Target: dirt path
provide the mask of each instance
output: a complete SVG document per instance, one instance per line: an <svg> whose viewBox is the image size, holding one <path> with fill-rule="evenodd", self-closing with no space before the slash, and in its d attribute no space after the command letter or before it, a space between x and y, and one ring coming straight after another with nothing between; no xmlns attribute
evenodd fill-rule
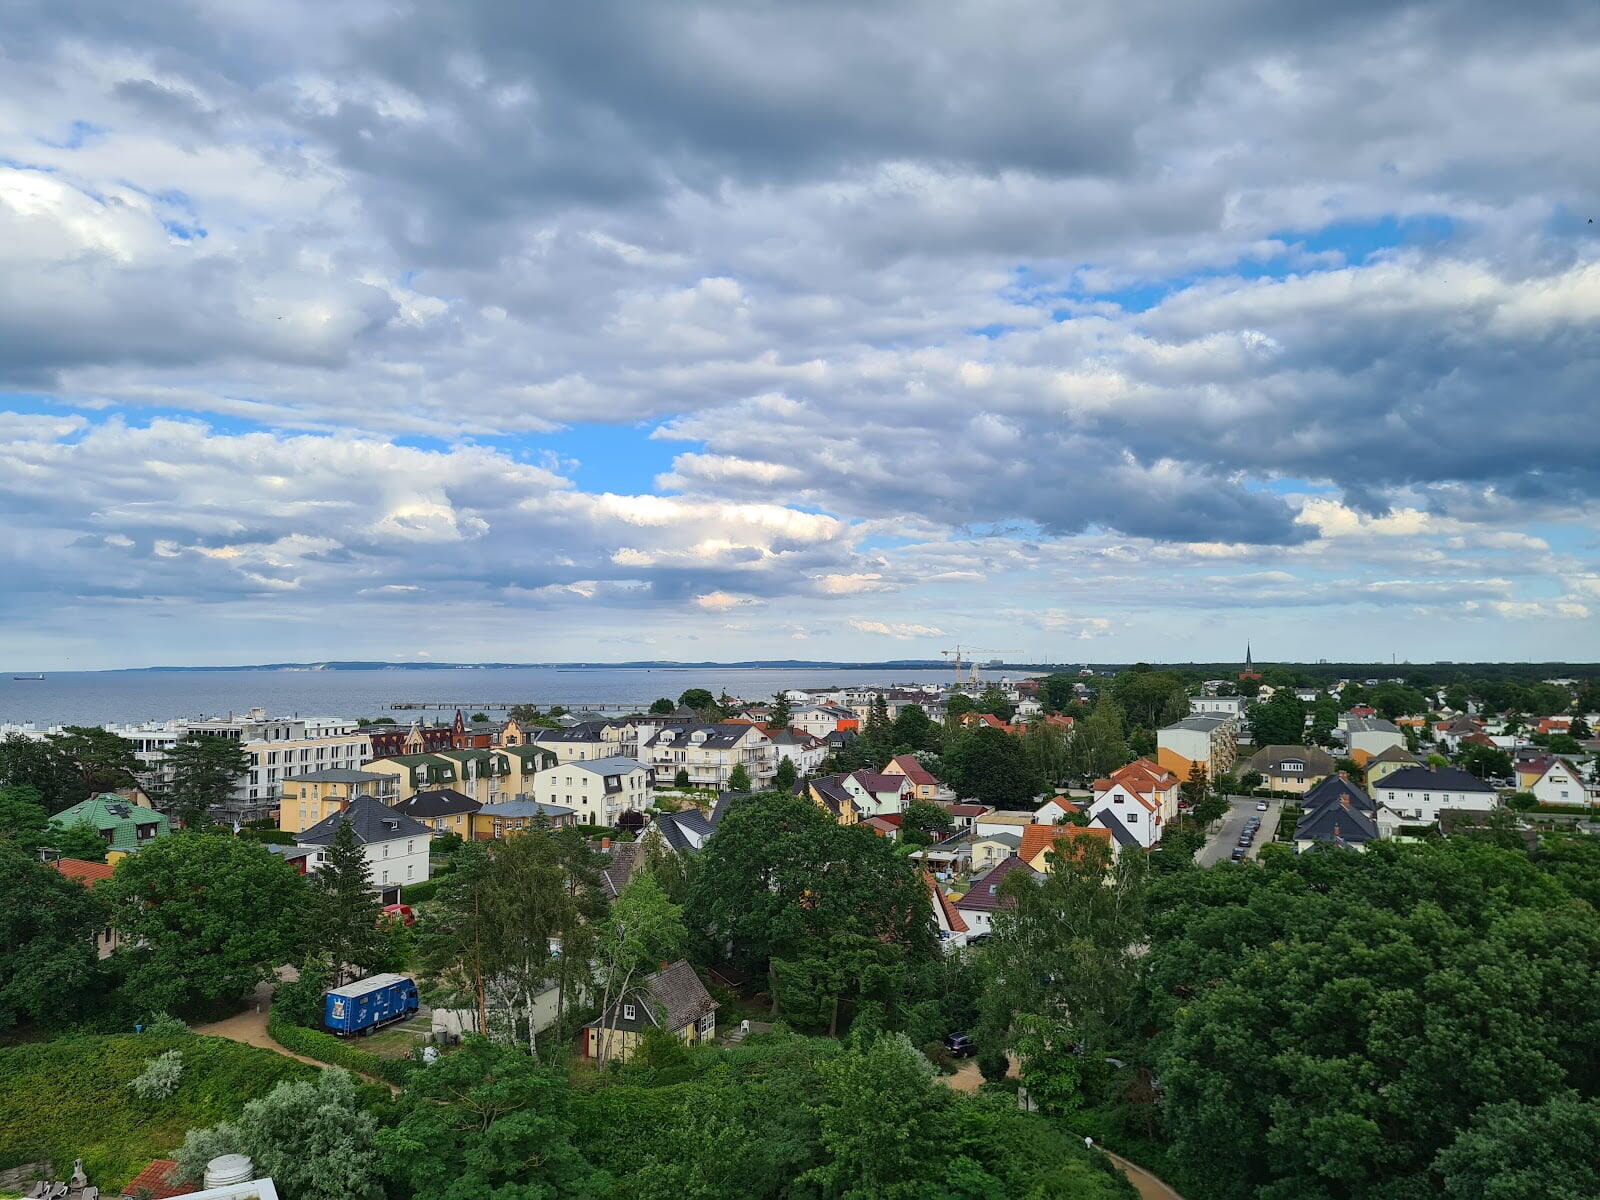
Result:
<svg viewBox="0 0 1600 1200"><path fill-rule="evenodd" d="M1121 1170L1132 1184L1143 1200L1183 1200L1179 1193L1147 1170L1101 1147L1097 1147Z"/></svg>
<svg viewBox="0 0 1600 1200"><path fill-rule="evenodd" d="M283 1056L320 1068L325 1068L330 1064L290 1051L274 1040L268 1032L268 1016L273 986L265 983L247 1000L245 1009L232 1017L193 1028L197 1034L215 1036L272 1051ZM387 1088L393 1093L398 1093L399 1088L381 1079L358 1072L350 1072L365 1080Z"/></svg>

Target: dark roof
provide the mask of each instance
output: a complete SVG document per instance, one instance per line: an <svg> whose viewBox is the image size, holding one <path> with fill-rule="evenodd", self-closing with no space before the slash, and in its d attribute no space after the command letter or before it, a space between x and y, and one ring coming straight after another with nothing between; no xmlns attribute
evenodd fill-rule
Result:
<svg viewBox="0 0 1600 1200"><path fill-rule="evenodd" d="M644 764L635 759L619 756L610 757L594 760L580 760L558 765L563 769L581 769L604 776L629 774L633 772L646 769Z"/></svg>
<svg viewBox="0 0 1600 1200"><path fill-rule="evenodd" d="M957 909L989 911L1011 906L1012 901L1000 894L1000 885L1009 875L1018 870L1029 871L1027 864L1018 856L1012 855L1003 860L984 875L973 882L964 895L956 903Z"/></svg>
<svg viewBox="0 0 1600 1200"><path fill-rule="evenodd" d="M1458 715L1436 726L1436 732L1469 734L1481 731L1481 726L1466 716Z"/></svg>
<svg viewBox="0 0 1600 1200"><path fill-rule="evenodd" d="M1406 789L1440 791L1472 791L1493 793L1495 788L1460 768L1446 767L1432 769L1416 766L1402 768L1382 778L1377 786L1386 789Z"/></svg>
<svg viewBox="0 0 1600 1200"><path fill-rule="evenodd" d="M535 743L564 742L589 742L603 740L603 732L610 723L605 721L587 721L565 728L553 729L540 727L532 731Z"/></svg>
<svg viewBox="0 0 1600 1200"><path fill-rule="evenodd" d="M1123 847L1142 848L1142 845L1110 807L1103 809L1091 818L1091 824L1098 824L1110 831L1114 840Z"/></svg>
<svg viewBox="0 0 1600 1200"><path fill-rule="evenodd" d="M909 782L909 777L902 775L888 775L866 770L858 770L852 773L857 782L870 793L876 794L882 792L902 792Z"/></svg>
<svg viewBox="0 0 1600 1200"><path fill-rule="evenodd" d="M663 729L654 734L647 745L652 746L693 746L714 749L732 748L751 732L760 733L752 723L718 723L670 729ZM697 741L696 735L704 735Z"/></svg>
<svg viewBox="0 0 1600 1200"><path fill-rule="evenodd" d="M1375 814L1377 805L1359 785L1337 775L1330 775L1320 781L1306 792L1302 798L1302 810L1308 812L1330 806L1339 807L1343 798L1348 797L1353 805L1370 814Z"/></svg>
<svg viewBox="0 0 1600 1200"><path fill-rule="evenodd" d="M478 810L479 815L509 819L539 816L558 818L573 815L575 810L551 804L543 803L528 799L524 796L519 796L510 800L484 805Z"/></svg>
<svg viewBox="0 0 1600 1200"><path fill-rule="evenodd" d="M716 1010L718 1006L686 960L679 960L646 977L642 986L631 991L612 1008L615 1012L625 1001L643 1010L631 1021L624 1019L608 1019L605 1025L624 1029L643 1028L648 1022L674 1032Z"/></svg>
<svg viewBox="0 0 1600 1200"><path fill-rule="evenodd" d="M854 805L854 798L843 786L843 776L835 775L809 781L809 788L822 802L829 812L837 818L842 815L846 807ZM798 785L803 789L808 786L805 780Z"/></svg>
<svg viewBox="0 0 1600 1200"><path fill-rule="evenodd" d="M644 861L644 845L638 842L613 842L610 848L610 860L600 873L609 898L615 899Z"/></svg>
<svg viewBox="0 0 1600 1200"><path fill-rule="evenodd" d="M483 807L479 802L453 789L421 790L394 805L393 810L411 817L427 818L476 813Z"/></svg>
<svg viewBox="0 0 1600 1200"><path fill-rule="evenodd" d="M1363 843L1378 839L1379 832L1374 818L1353 802L1346 806L1343 802L1336 801L1304 812L1295 830L1295 840L1311 840L1329 842L1337 845Z"/></svg>
<svg viewBox="0 0 1600 1200"><path fill-rule="evenodd" d="M1319 748L1300 745L1269 745L1259 749L1249 759L1248 768L1264 773L1284 774L1280 765L1288 760L1303 763L1303 770L1297 773L1307 777L1319 777L1333 774L1336 768L1334 760L1326 751Z"/></svg>
<svg viewBox="0 0 1600 1200"><path fill-rule="evenodd" d="M298 844L327 845L333 842L341 823L350 822L358 843L365 844L409 836L430 836L433 831L418 821L390 808L374 797L357 795L344 811L332 814L294 837Z"/></svg>
<svg viewBox="0 0 1600 1200"><path fill-rule="evenodd" d="M1381 763L1398 762L1406 764L1421 765L1421 760L1403 745L1393 745L1388 747L1381 752L1368 758L1366 766L1370 769L1372 765Z"/></svg>

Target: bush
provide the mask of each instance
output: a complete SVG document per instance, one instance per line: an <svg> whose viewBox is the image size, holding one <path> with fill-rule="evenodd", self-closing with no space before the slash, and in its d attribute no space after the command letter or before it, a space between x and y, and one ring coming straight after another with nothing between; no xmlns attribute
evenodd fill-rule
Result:
<svg viewBox="0 0 1600 1200"><path fill-rule="evenodd" d="M183 1071L183 1056L181 1050L172 1049L148 1061L145 1070L127 1085L141 1100L165 1100L175 1092L180 1082Z"/></svg>
<svg viewBox="0 0 1600 1200"><path fill-rule="evenodd" d="M268 1034L286 1049L327 1064L346 1068L356 1074L377 1078L396 1086L403 1086L415 1065L412 1060L386 1059L324 1032L290 1024L274 1010L269 1016Z"/></svg>
<svg viewBox="0 0 1600 1200"><path fill-rule="evenodd" d="M433 898L440 886L441 880L437 878L433 878L417 884L403 885L400 892L400 903L405 904L418 904Z"/></svg>
<svg viewBox="0 0 1600 1200"><path fill-rule="evenodd" d="M324 1008L324 994L330 982L330 968L325 959L310 959L300 967L298 980L280 984L273 995L272 1011L275 1016L291 1025L312 1029L320 1029Z"/></svg>
<svg viewBox="0 0 1600 1200"><path fill-rule="evenodd" d="M196 1184L202 1183L206 1167L213 1158L243 1152L243 1140L236 1127L226 1121L212 1128L193 1128L186 1132L182 1146L173 1155L178 1165L175 1174L182 1180Z"/></svg>
<svg viewBox="0 0 1600 1200"><path fill-rule="evenodd" d="M164 1037L191 1033L190 1028L185 1022L164 1012L159 1011L152 1014L143 1025L141 1032L147 1035Z"/></svg>
<svg viewBox="0 0 1600 1200"><path fill-rule="evenodd" d="M978 1066L985 1080L992 1083L1004 1080L1007 1076L1009 1068L1009 1061L1006 1054L1000 1049L980 1049L977 1059Z"/></svg>
<svg viewBox="0 0 1600 1200"><path fill-rule="evenodd" d="M1536 797L1530 792L1515 792L1505 799L1505 806L1518 811L1530 811L1540 806Z"/></svg>

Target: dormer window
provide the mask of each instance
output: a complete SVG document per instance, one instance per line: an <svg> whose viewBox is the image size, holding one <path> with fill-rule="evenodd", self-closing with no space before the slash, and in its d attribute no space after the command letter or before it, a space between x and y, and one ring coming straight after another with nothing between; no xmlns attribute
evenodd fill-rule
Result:
<svg viewBox="0 0 1600 1200"><path fill-rule="evenodd" d="M631 1021L636 1019L636 1007L630 1003L623 1005L623 1019Z"/></svg>

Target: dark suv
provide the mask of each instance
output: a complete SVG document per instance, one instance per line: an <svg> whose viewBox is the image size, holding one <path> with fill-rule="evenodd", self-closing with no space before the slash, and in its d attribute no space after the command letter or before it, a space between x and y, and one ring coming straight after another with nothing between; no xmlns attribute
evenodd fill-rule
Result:
<svg viewBox="0 0 1600 1200"><path fill-rule="evenodd" d="M952 1058L964 1058L973 1056L977 1054L977 1046L967 1034L957 1032L947 1034L943 1040L944 1049Z"/></svg>

